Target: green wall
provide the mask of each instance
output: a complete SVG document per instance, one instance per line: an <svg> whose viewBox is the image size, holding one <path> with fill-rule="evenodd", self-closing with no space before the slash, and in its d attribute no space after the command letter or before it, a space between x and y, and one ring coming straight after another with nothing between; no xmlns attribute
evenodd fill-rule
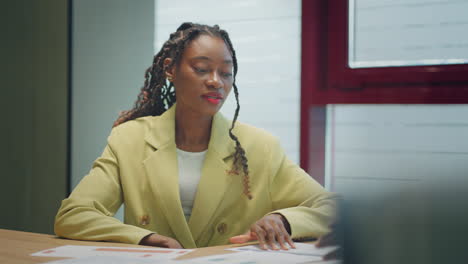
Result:
<svg viewBox="0 0 468 264"><path fill-rule="evenodd" d="M20 1L5 1L2 5L1 23L3 28L1 38L1 111L2 115L1 130L1 145L0 228L12 229L45 233L53 233L53 219L61 201L66 195L67 161L67 144L68 50L68 1L52 0L24 0Z"/></svg>

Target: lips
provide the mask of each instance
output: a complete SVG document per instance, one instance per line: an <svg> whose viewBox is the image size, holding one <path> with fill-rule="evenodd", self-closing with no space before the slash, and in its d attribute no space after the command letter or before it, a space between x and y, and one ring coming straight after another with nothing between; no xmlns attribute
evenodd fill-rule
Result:
<svg viewBox="0 0 468 264"><path fill-rule="evenodd" d="M218 104L223 100L223 96L219 93L211 92L213 93L209 93L202 95L203 98L209 102L213 104Z"/></svg>

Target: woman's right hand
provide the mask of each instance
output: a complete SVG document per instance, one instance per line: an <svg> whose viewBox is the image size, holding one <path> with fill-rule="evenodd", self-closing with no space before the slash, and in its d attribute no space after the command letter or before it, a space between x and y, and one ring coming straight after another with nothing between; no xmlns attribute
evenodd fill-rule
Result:
<svg viewBox="0 0 468 264"><path fill-rule="evenodd" d="M142 245L159 247L170 248L182 249L183 248L180 243L176 240L170 237L168 237L153 233L145 237L141 240L139 244Z"/></svg>

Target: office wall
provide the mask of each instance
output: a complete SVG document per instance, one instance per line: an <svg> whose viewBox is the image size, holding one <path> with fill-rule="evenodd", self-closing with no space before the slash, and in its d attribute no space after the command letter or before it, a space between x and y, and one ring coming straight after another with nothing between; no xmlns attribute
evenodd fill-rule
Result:
<svg viewBox="0 0 468 264"><path fill-rule="evenodd" d="M159 50L162 45L181 23L188 22L202 23L212 25L217 24L229 33L238 58L239 71L237 77L237 84L240 96L240 109L239 120L264 129L279 137L288 157L295 162L299 163L300 94L301 16L301 2L297 0L249 0L229 1L207 0L196 1L186 0L156 0L155 35L155 50ZM235 109L235 99L232 92L221 111L229 118L233 117Z"/></svg>
<svg viewBox="0 0 468 264"><path fill-rule="evenodd" d="M415 188L435 182L455 182L468 176L468 142L465 137L468 133L468 105L387 105L329 105L327 116L327 163L326 186L345 195L350 198L361 198L370 195L381 195L385 193L393 194L401 192L407 188Z"/></svg>
<svg viewBox="0 0 468 264"><path fill-rule="evenodd" d="M2 27L1 44L1 109L2 116L1 129L1 143L0 228L49 233L53 233L53 220L60 203L66 194L67 119L68 21L68 1L50 0L39 1L29 0L20 1L3 1L1 20Z"/></svg>
<svg viewBox="0 0 468 264"><path fill-rule="evenodd" d="M113 124L120 111L132 108L144 80L144 71L152 64L154 31L154 0L148 0L132 1L128 0L75 0L73 4L73 27L72 36L73 40L72 65L72 118L71 167L71 188L75 187L84 175L88 174L94 160L102 153ZM122 218L120 211L118 218Z"/></svg>

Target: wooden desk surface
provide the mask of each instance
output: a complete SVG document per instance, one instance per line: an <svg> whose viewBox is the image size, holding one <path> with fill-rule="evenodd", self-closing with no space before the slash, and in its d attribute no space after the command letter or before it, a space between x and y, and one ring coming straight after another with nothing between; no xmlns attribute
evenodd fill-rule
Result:
<svg viewBox="0 0 468 264"><path fill-rule="evenodd" d="M50 248L66 245L106 246L129 247L143 247L148 248L147 246L143 246L130 244L103 242L99 242L81 241L64 239L51 235L34 233L0 229L0 263L17 264L42 263L49 261L58 260L62 258L50 257L41 257L29 256L33 253ZM192 252L177 259L186 259L217 254L228 254L232 252L223 250L227 248L239 246L240 245L227 245L221 246L203 248L199 248ZM251 245L255 243L247 243Z"/></svg>

